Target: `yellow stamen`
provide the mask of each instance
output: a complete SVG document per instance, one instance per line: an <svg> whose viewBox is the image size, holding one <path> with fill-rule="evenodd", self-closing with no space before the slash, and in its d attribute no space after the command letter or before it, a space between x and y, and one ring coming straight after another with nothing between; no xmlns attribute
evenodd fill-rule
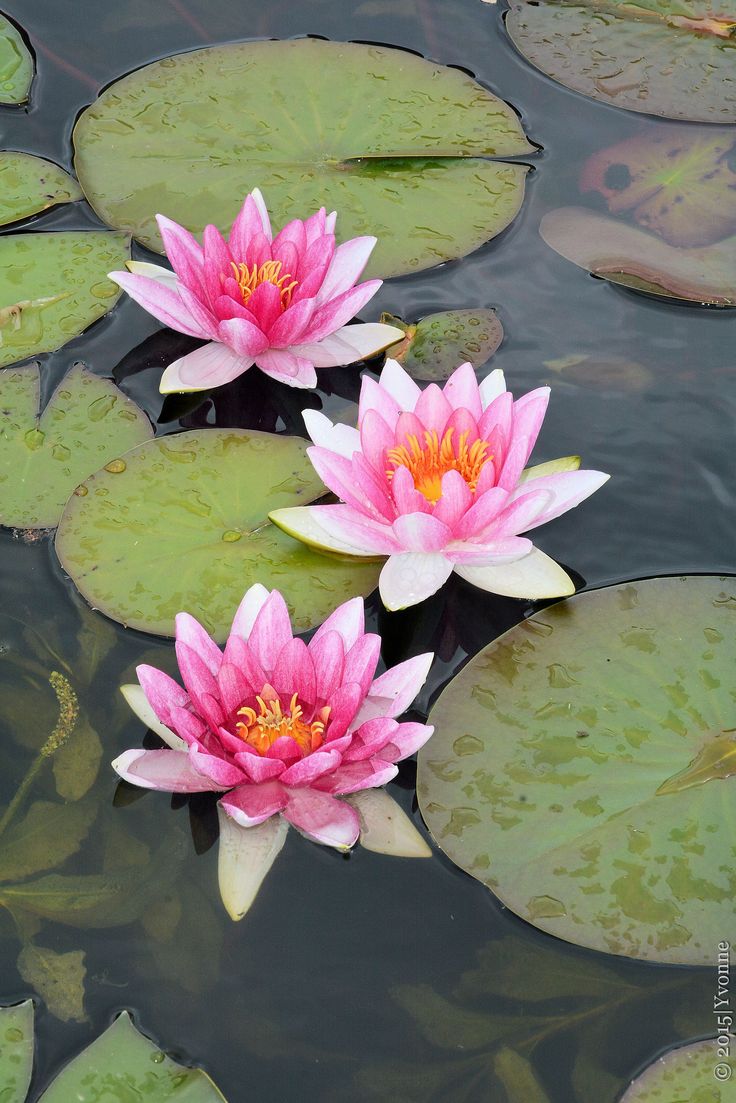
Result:
<svg viewBox="0 0 736 1103"><path fill-rule="evenodd" d="M268 282L276 286L280 290L282 310L290 305L293 292L298 283L289 273L281 274L282 262L272 260L265 262L259 267L254 263L251 269L244 263L237 264L231 261L233 275L240 288L243 304L247 305L254 291L260 284Z"/></svg>
<svg viewBox="0 0 736 1103"><path fill-rule="evenodd" d="M477 439L468 447L467 440L468 432L463 432L459 438L457 449L453 446L454 429L450 428L444 433L441 442L436 431L425 430L423 445L414 433L407 436L407 443L390 449L386 459L395 466L386 471L387 478L391 481L397 467L402 466L407 468L412 476L415 488L432 504L438 502L442 492L441 484L442 476L450 470L458 471L474 494L482 468L492 459L487 441Z"/></svg>
<svg viewBox="0 0 736 1103"><path fill-rule="evenodd" d="M267 684L256 698L260 713L248 705L238 709L237 715L245 718L236 724L237 734L261 755L265 755L276 740L287 735L297 743L305 755L319 748L323 741L324 732L330 711L329 705L322 708L315 719L308 723L303 719L303 708L298 702L298 693L293 693L290 702L288 715L284 715L280 700L273 687Z"/></svg>

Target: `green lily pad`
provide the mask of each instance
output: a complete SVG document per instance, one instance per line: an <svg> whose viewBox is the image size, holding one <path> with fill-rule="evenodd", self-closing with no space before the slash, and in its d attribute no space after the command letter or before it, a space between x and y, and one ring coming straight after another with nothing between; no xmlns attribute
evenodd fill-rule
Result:
<svg viewBox="0 0 736 1103"><path fill-rule="evenodd" d="M124 452L150 438L154 432L145 414L110 381L100 378L77 363L64 377L43 412L39 415L40 376L37 364L10 370L0 374L0 406L4 414L0 432L0 524L21 528L48 528L57 524L69 495L85 477Z"/></svg>
<svg viewBox="0 0 736 1103"><path fill-rule="evenodd" d="M387 355L399 361L413 378L424 381L445 381L459 364L469 361L477 368L486 363L503 341L503 328L494 310L486 308L472 308L446 311L428 315L415 324L408 325L390 314L383 314L380 321L396 326L405 332L404 340L387 350Z"/></svg>
<svg viewBox="0 0 736 1103"><path fill-rule="evenodd" d="M736 235L709 246L687 249L673 246L636 227L580 207L565 207L550 211L542 218L539 232L546 244L568 260L595 275L618 284L648 293L705 305L736 306Z"/></svg>
<svg viewBox="0 0 736 1103"><path fill-rule="evenodd" d="M80 200L83 196L80 186L59 166L43 158L24 153L7 151L0 153L0 225L5 225L31 216L56 205Z"/></svg>
<svg viewBox="0 0 736 1103"><path fill-rule="evenodd" d="M572 5L559 0L515 0L508 13L505 26L516 48L532 65L563 85L592 98L623 109L684 120L726 124L736 123L736 45L731 32L736 19L732 3L730 13L725 4L718 19L706 19L712 10L707 5L677 0L629 3L624 0L590 0Z"/></svg>
<svg viewBox="0 0 736 1103"><path fill-rule="evenodd" d="M10 234L0 237L0 368L36 354L55 350L83 332L87 327L110 310L119 296L121 290L106 277L109 271L123 267L130 255L128 236L122 233L61 231L41 233Z"/></svg>
<svg viewBox="0 0 736 1103"><path fill-rule="evenodd" d="M275 227L324 207L338 211L337 229L342 239L364 234L376 235L379 241L368 267L368 274L386 276L416 271L471 252L510 224L522 203L527 166L486 160L533 153L514 111L466 74L387 47L305 39L225 45L176 55L143 67L112 85L81 115L74 132L76 170L87 199L106 223L125 229L150 248L162 251L154 216L158 211L199 233L209 221L227 230L247 192L258 185L264 195Z"/></svg>
<svg viewBox="0 0 736 1103"><path fill-rule="evenodd" d="M733 159L736 143L734 130L681 126L663 128L651 130L595 153L584 165L580 181L581 191L597 191L604 197L612 213L630 212L639 226L656 234L672 245L690 247L710 245L736 232L736 163Z"/></svg>
<svg viewBox="0 0 736 1103"><path fill-rule="evenodd" d="M33 1057L33 1000L28 1000L18 1005L0 1008L0 1099L5 1103L24 1103L32 1075Z"/></svg>
<svg viewBox="0 0 736 1103"><path fill-rule="evenodd" d="M447 686L430 715L436 733L419 755L418 799L434 839L455 863L490 887L511 910L539 928L568 941L612 953L658 961L692 964L712 963L715 948L731 925L736 881L732 833L724 827L736 813L736 708L733 691L736 626L736 579L700 576L642 581L581 594L538 613L489 645Z"/></svg>
<svg viewBox="0 0 736 1103"><path fill-rule="evenodd" d="M727 1073L721 1082L714 1070L732 1067L717 1060L715 1039L707 1039L688 1045L675 1048L654 1062L639 1076L622 1097L621 1103L732 1103L736 1096L736 1090Z"/></svg>
<svg viewBox="0 0 736 1103"><path fill-rule="evenodd" d="M130 452L115 467L111 465L86 480L69 500L59 525L55 546L63 567L92 606L125 625L161 635L172 635L175 614L186 609L220 640L225 638L238 604L247 588L256 582L282 590L298 631L317 625L337 605L358 593L366 594L376 587L380 565L325 557L290 539L267 519L274 508L306 504L326 493L306 455L306 443L300 439L252 431L207 429L154 439Z"/></svg>
<svg viewBox="0 0 736 1103"><path fill-rule="evenodd" d="M34 61L17 26L4 16L0 14L0 104L20 104L27 101L34 73Z"/></svg>

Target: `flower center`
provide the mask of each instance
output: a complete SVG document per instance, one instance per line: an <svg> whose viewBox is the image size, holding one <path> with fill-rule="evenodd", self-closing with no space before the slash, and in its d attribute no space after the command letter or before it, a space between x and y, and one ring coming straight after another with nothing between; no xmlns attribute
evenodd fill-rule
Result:
<svg viewBox="0 0 736 1103"><path fill-rule="evenodd" d="M477 438L468 448L467 440L468 432L461 433L456 448L453 443L454 428L449 428L440 440L436 431L425 430L423 443L413 434L407 436L407 443L390 449L387 454L387 460L395 465L386 471L387 478L391 480L398 465L406 467L412 475L415 487L432 505L438 501L442 493L441 481L444 474L452 469L458 471L466 482L471 492L475 491L481 471L485 464L493 458L486 441Z"/></svg>
<svg viewBox="0 0 736 1103"><path fill-rule="evenodd" d="M323 741L324 730L329 717L330 707L324 706L309 724L303 718L303 710L298 701L298 694L294 693L291 697L288 714L284 714L279 696L271 685L266 684L256 700L260 712L249 706L238 709L237 715L245 719L236 724L237 734L263 757L275 741L285 736L295 740L305 756L320 747Z"/></svg>
<svg viewBox="0 0 736 1103"><path fill-rule="evenodd" d="M293 291L299 282L288 273L282 275L282 262L273 260L265 262L259 267L254 264L250 270L245 263L238 264L231 262L234 277L240 288L243 303L246 307L254 291L261 283L271 283L279 289L281 298L281 306L284 310L290 305Z"/></svg>

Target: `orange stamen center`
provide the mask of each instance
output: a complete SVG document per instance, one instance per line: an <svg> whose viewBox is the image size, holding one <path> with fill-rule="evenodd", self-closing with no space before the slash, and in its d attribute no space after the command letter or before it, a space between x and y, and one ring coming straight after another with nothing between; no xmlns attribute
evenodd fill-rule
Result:
<svg viewBox="0 0 736 1103"><path fill-rule="evenodd" d="M458 471L466 482L471 492L475 491L482 467L493 458L486 441L477 438L469 447L467 442L468 432L461 433L456 448L453 443L454 428L449 428L440 441L436 431L425 430L423 443L413 434L407 436L407 443L390 449L387 453L387 460L395 466L386 471L387 478L391 480L397 467L402 466L407 468L413 477L415 487L432 505L438 501L442 493L441 481L444 474L452 469Z"/></svg>
<svg viewBox="0 0 736 1103"><path fill-rule="evenodd" d="M317 718L308 723L303 718L303 709L298 703L298 694L294 693L290 701L288 714L284 714L280 699L273 687L267 684L256 699L260 712L249 706L241 707L236 714L245 718L236 724L237 734L263 757L276 740L285 736L295 740L305 756L320 747L323 741L325 726L329 717L330 709L327 705L319 711Z"/></svg>
<svg viewBox="0 0 736 1103"><path fill-rule="evenodd" d="M254 264L250 270L245 263L238 264L231 262L233 275L240 288L244 306L247 306L252 295L258 286L263 283L270 283L276 286L280 292L282 309L286 309L290 305L294 289L299 283L288 273L282 275L282 262L271 260L264 263L259 267Z"/></svg>

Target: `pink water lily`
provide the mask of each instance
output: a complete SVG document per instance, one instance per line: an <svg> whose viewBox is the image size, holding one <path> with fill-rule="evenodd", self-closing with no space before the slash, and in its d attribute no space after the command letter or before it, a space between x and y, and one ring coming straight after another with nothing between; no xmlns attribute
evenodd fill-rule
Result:
<svg viewBox="0 0 736 1103"><path fill-rule="evenodd" d="M304 411L304 419L315 446L309 449L310 460L327 487L342 500L340 504L274 510L270 519L293 536L317 548L352 556L389 556L380 574L380 592L387 609L399 609L419 602L439 589L453 571L477 586L499 594L530 599L563 596L575 591L570 577L522 535L581 503L610 477L598 471L579 470L580 457L567 457L525 470L548 406L549 388L539 388L514 401L500 370L493 371L479 386L471 363L459 366L442 389L433 383L422 391L396 361L388 360L377 382L367 375L363 378L357 429L332 422L318 411Z"/></svg>
<svg viewBox="0 0 736 1103"><path fill-rule="evenodd" d="M394 327L378 323L346 325L378 291L382 281L374 279L355 286L377 241L374 237L358 237L336 246L334 233L336 213L326 214L324 207L305 220L293 219L273 238L267 208L257 188L245 200L226 241L214 225L205 226L202 247L185 228L160 214L156 216L167 256L174 271L147 263L129 262L129 272L110 272L110 278L162 323L178 331L210 342L167 366L160 383L161 393L205 390L230 382L255 364L261 371L291 386L305 388L317 386L315 368L348 364L379 352L401 338L402 333Z"/></svg>
<svg viewBox="0 0 736 1103"><path fill-rule="evenodd" d="M244 913L283 843L289 823L315 842L346 849L358 840L363 820L375 819L376 803L354 806L346 797L383 785L397 774L397 762L416 751L432 734L431 726L394 719L408 708L427 676L432 654L419 655L375 677L381 638L365 631L363 600L357 597L340 606L321 626L308 643L293 636L286 604L280 593L255 584L238 607L224 653L195 619L184 612L176 617L176 653L184 688L159 669L144 665L137 667L140 686L123 687L128 701L145 722L162 736L169 750L128 749L112 764L121 777L138 786L181 793L222 792L219 804L221 827L220 882L227 908L237 919Z"/></svg>

